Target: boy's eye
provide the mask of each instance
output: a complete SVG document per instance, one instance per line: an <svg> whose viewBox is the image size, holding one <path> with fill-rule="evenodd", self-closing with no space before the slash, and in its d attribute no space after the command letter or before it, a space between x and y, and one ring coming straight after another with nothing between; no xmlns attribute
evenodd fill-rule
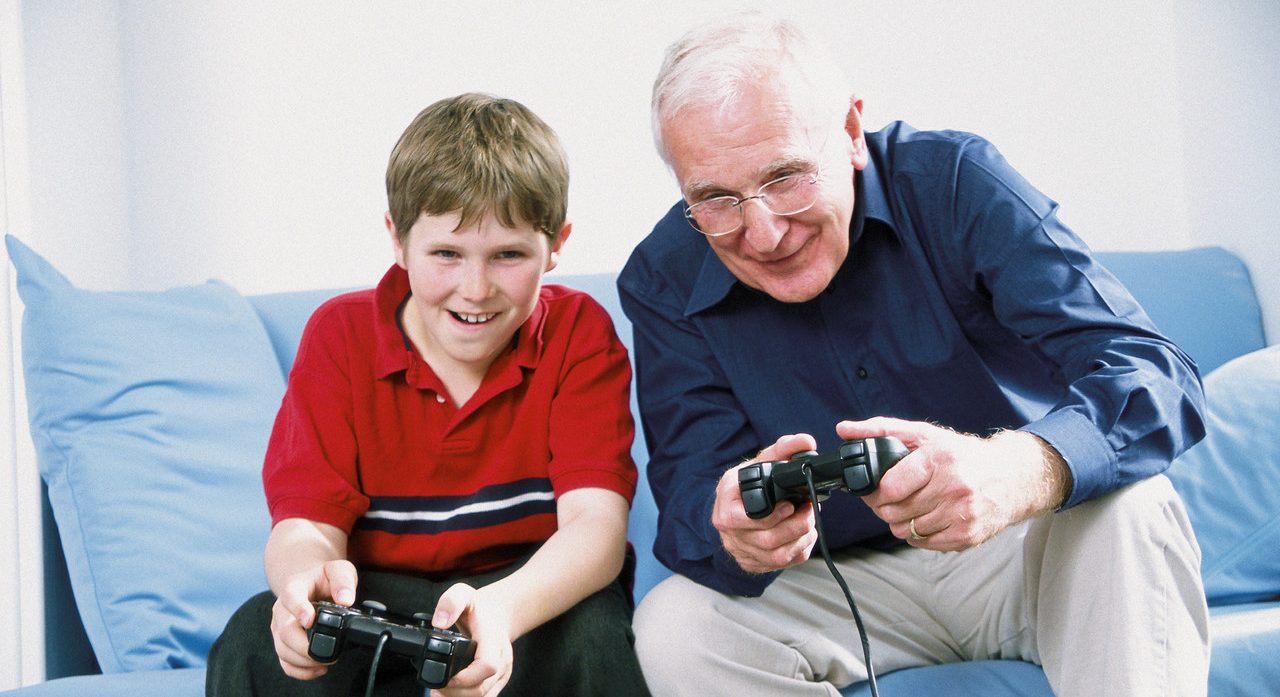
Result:
<svg viewBox="0 0 1280 697"><path fill-rule="evenodd" d="M430 253L434 256L445 259L452 259L460 257L457 252L453 250L439 249Z"/></svg>
<svg viewBox="0 0 1280 697"><path fill-rule="evenodd" d="M496 258L506 260L511 260L524 258L524 252L517 250L506 250L499 252L496 256Z"/></svg>

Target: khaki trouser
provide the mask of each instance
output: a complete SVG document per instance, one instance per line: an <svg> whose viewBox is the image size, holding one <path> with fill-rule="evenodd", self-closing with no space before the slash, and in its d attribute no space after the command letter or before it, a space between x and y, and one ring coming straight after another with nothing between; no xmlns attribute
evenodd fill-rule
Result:
<svg viewBox="0 0 1280 697"><path fill-rule="evenodd" d="M872 659L878 675L902 668L977 659L1019 659L1041 664L1058 697L1109 695L1206 695L1209 651L1208 616L1199 568L1200 552L1184 508L1166 477L1157 476L1074 508L1016 525L976 548L953 554L905 547L887 551L856 550L836 553L836 563L854 595L869 635ZM846 600L815 549L814 558L781 574L759 599L727 596L675 575L657 586L645 598L636 613L637 652L652 692L663 696L838 695L837 688L866 679L861 646Z"/></svg>

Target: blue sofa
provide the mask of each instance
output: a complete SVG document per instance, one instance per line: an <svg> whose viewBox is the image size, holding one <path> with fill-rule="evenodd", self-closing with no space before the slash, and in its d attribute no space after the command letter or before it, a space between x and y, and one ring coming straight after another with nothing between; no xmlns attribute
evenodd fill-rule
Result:
<svg viewBox="0 0 1280 697"><path fill-rule="evenodd" d="M45 487L46 682L2 694L14 697L48 697L68 695L194 697L203 693L204 657L229 614L249 595L265 587L260 554L269 528L258 475L260 459L303 324L313 309L335 289L244 297L219 281L158 292L94 292L75 288L54 267L15 238L6 239L24 306L23 359L32 435ZM1203 574L1213 617L1211 695L1275 695L1280 676L1280 462L1280 347L1265 348L1258 303L1244 264L1220 248L1100 255L1106 265L1129 286L1157 323L1201 365L1210 402L1210 437L1174 463L1168 475L1186 500L1204 552ZM880 678L881 694L981 695L985 697L1051 694L1039 667L1017 661L981 661L903 670ZM637 598L670 573L651 557L656 511L644 478L631 515L631 538L638 553ZM610 310L625 341L630 341L629 325L619 310L612 274L549 278L589 291ZM846 687L845 695L869 695L866 684ZM633 450L642 470L647 458L642 441Z"/></svg>

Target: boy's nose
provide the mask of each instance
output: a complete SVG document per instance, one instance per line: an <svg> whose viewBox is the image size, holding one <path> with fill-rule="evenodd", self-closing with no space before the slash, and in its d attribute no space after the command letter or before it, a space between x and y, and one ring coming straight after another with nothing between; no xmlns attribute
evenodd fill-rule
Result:
<svg viewBox="0 0 1280 697"><path fill-rule="evenodd" d="M461 294L468 299L483 299L489 296L492 286L488 274L488 270L481 265L470 265L464 274L460 290Z"/></svg>

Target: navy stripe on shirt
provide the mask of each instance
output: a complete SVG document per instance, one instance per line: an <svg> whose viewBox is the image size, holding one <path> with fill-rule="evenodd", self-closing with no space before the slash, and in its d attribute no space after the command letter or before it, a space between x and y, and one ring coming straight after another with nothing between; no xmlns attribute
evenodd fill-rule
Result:
<svg viewBox="0 0 1280 697"><path fill-rule="evenodd" d="M538 514L555 513L556 505L554 492L548 478L529 478L513 482L485 487L472 494L460 496L370 496L370 508L354 526L359 529L376 530L400 534L438 534L443 532L478 529L507 523Z"/></svg>

